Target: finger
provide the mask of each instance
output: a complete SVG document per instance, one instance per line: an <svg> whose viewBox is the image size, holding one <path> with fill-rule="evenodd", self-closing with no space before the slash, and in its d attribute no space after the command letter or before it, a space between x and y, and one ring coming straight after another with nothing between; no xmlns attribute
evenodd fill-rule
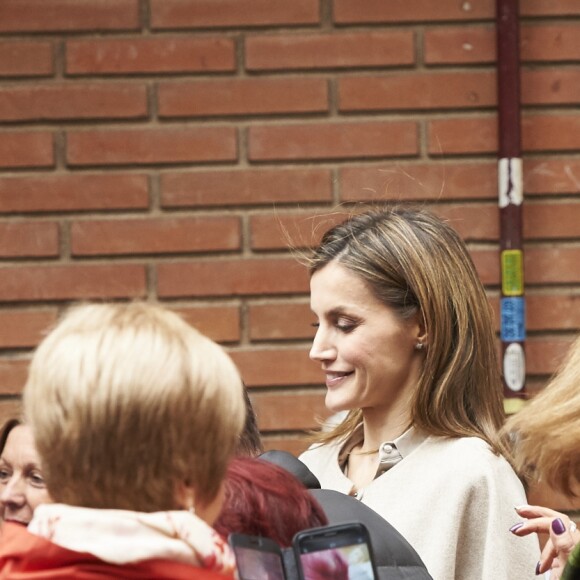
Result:
<svg viewBox="0 0 580 580"><path fill-rule="evenodd" d="M560 559L567 560L575 545L575 541L574 538L564 523L561 518L555 518L552 522L550 529L550 540Z"/></svg>
<svg viewBox="0 0 580 580"><path fill-rule="evenodd" d="M546 517L554 518L559 517L566 517L562 514L552 509L541 506L529 505L524 505L515 507L516 512L523 517L527 518Z"/></svg>
<svg viewBox="0 0 580 580"><path fill-rule="evenodd" d="M550 538L546 543L541 553L540 559L539 563L540 563L539 571L544 572L550 569L558 555L558 551L555 547L553 543Z"/></svg>
<svg viewBox="0 0 580 580"><path fill-rule="evenodd" d="M515 525L510 528L511 532L520 537L528 535L532 533L549 533L553 517L537 517Z"/></svg>

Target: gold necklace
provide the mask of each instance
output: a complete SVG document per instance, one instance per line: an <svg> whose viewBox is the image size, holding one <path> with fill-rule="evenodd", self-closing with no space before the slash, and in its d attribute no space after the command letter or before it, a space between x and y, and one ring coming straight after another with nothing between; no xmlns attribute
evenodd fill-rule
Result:
<svg viewBox="0 0 580 580"><path fill-rule="evenodd" d="M367 455L372 455L378 453L380 450L380 448L379 448L372 450L368 451L364 451L356 452L351 450L347 455L362 455L360 456Z"/></svg>

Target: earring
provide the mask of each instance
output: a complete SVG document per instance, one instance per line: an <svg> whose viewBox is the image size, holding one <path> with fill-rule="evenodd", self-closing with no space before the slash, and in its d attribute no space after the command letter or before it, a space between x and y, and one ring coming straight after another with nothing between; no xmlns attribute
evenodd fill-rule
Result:
<svg viewBox="0 0 580 580"><path fill-rule="evenodd" d="M422 351L425 347L424 343L422 342L417 342L415 346L415 349L418 351Z"/></svg>

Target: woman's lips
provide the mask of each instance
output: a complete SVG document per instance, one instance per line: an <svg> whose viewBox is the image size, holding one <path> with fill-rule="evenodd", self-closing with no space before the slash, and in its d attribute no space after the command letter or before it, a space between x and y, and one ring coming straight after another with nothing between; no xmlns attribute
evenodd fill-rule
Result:
<svg viewBox="0 0 580 580"><path fill-rule="evenodd" d="M337 386L343 382L346 378L350 376L354 372L332 372L326 371L326 384L327 388L332 388Z"/></svg>

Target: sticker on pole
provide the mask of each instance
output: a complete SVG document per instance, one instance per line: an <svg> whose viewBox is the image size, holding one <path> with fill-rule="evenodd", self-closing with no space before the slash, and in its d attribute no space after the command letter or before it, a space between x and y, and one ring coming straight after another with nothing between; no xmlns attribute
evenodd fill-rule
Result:
<svg viewBox="0 0 580 580"><path fill-rule="evenodd" d="M503 296L522 296L524 292L523 256L522 250L505 250L501 252L502 291Z"/></svg>
<svg viewBox="0 0 580 580"><path fill-rule="evenodd" d="M525 321L525 299L522 297L511 297L507 298L502 298L500 302L501 324L501 340L504 342L520 342L524 341L526 336Z"/></svg>
<svg viewBox="0 0 580 580"><path fill-rule="evenodd" d="M498 162L498 198L499 207L503 209L509 205L513 205L520 206L523 201L523 181L522 158L501 158Z"/></svg>
<svg viewBox="0 0 580 580"><path fill-rule="evenodd" d="M515 343L511 343L506 349L504 353L503 364L503 373L506 386L513 392L518 392L522 390L525 384L525 354L522 345Z"/></svg>

